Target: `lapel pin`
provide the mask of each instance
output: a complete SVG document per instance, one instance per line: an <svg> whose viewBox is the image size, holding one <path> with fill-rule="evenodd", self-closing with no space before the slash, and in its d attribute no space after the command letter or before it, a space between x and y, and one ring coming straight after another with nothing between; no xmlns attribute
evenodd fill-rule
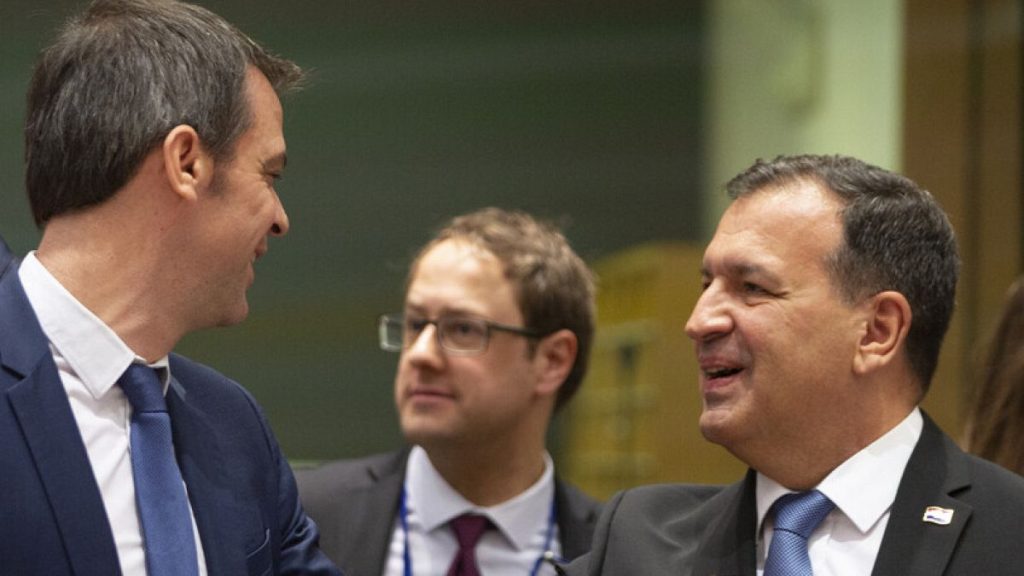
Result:
<svg viewBox="0 0 1024 576"><path fill-rule="evenodd" d="M947 525L951 523L954 514L954 510L935 506L930 506L925 509L923 520L925 522L941 525Z"/></svg>

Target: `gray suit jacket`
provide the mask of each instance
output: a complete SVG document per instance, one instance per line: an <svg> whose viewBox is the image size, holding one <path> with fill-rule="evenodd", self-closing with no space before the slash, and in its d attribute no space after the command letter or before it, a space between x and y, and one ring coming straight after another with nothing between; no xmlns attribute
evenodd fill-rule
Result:
<svg viewBox="0 0 1024 576"><path fill-rule="evenodd" d="M409 449L359 459L334 461L313 469L297 470L296 475L304 508L320 529L322 550L341 567L348 576L379 576L383 571L398 509L409 451ZM556 478L555 508L563 552L568 561L588 551L601 504Z"/></svg>
<svg viewBox="0 0 1024 576"><path fill-rule="evenodd" d="M1024 479L993 464L963 453L926 415L923 433L905 469L873 571L872 576L991 576L1021 573L1024 568ZM688 485L668 485L637 488L617 494L605 507L597 529L592 554L573 563L567 571L572 575L754 576L756 572L755 544L756 512L754 472L750 470L743 481L723 488ZM923 522L925 508L933 505L955 510L949 526Z"/></svg>

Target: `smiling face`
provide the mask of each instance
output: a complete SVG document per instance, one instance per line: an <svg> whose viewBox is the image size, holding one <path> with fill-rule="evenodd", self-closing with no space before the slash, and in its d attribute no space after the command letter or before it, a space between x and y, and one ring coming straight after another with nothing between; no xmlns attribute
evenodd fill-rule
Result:
<svg viewBox="0 0 1024 576"><path fill-rule="evenodd" d="M809 454L831 442L857 400L852 365L865 320L861 309L845 303L833 286L827 268L827 258L842 241L842 225L838 215L839 201L813 184L798 181L786 187L761 190L735 200L723 216L703 259L703 292L686 325L687 334L694 340L701 372L699 380L704 404L699 426L707 439L722 445L755 468L781 450L806 450Z"/></svg>
<svg viewBox="0 0 1024 576"><path fill-rule="evenodd" d="M197 322L206 326L236 324L248 315L246 292L254 280L254 262L268 250L268 236L283 236L288 230L288 219L274 186L284 169L286 160L282 108L278 97L264 75L251 66L247 74L246 87L251 114L251 126L238 139L234 153L226 162L218 164L211 186L200 197L198 208L201 220L196 236L196 268L194 278L199 284L194 288Z"/></svg>
<svg viewBox="0 0 1024 576"><path fill-rule="evenodd" d="M427 325L418 338L402 351L395 382L395 400L403 432L409 442L424 446L430 451L432 446L498 446L516 443L543 433L532 430L524 433L525 428L536 426L539 400L534 390L537 380L536 358L529 353L529 340L519 335L492 330L487 350L477 355L459 355L444 351L437 342L435 325ZM433 320L443 316L472 315L503 324L521 327L523 321L511 282L504 277L502 264L490 253L456 240L446 240L436 245L419 259L409 285L404 312L406 316Z"/></svg>

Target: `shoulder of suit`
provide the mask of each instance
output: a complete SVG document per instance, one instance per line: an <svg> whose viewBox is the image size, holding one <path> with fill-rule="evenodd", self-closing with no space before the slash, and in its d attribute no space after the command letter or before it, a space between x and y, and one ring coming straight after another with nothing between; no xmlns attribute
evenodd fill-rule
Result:
<svg viewBox="0 0 1024 576"><path fill-rule="evenodd" d="M255 406L256 402L252 396L241 384L210 367L173 352L169 357L169 363L172 378L190 395L196 395L205 400L212 397L222 400L231 400L244 401Z"/></svg>
<svg viewBox="0 0 1024 576"><path fill-rule="evenodd" d="M395 477L396 481L403 477L409 450L402 450L355 458L334 460L320 463L314 466L295 470L295 475L300 487L300 491L307 492L324 490L335 491L342 489L363 487L374 484L385 478Z"/></svg>
<svg viewBox="0 0 1024 576"><path fill-rule="evenodd" d="M561 499L565 506L572 510L575 515L583 517L588 516L596 516L600 511L602 505L601 501L593 497L574 485L556 476L555 480L557 497Z"/></svg>
<svg viewBox="0 0 1024 576"><path fill-rule="evenodd" d="M238 383L212 368L176 353L169 354L169 362L172 377L185 384L191 383L195 381L207 381L240 387Z"/></svg>
<svg viewBox="0 0 1024 576"><path fill-rule="evenodd" d="M926 443L931 447L919 453L917 447L910 460L924 460L928 465L938 460L945 461L943 472L949 476L946 481L946 486L952 496L970 503L983 504L990 507L999 508L1005 513L1012 509L1015 514L1024 513L1024 477L1008 470L994 463L963 451L958 444L925 415L925 427L918 447Z"/></svg>
<svg viewBox="0 0 1024 576"><path fill-rule="evenodd" d="M668 512L676 514L685 510L697 511L718 497L730 498L739 493L742 488L740 484L727 485L681 484L657 484L632 488L619 493L613 498L618 508L656 516Z"/></svg>
<svg viewBox="0 0 1024 576"><path fill-rule="evenodd" d="M970 470L972 482L972 491L981 491L987 496L1008 504L1013 503L1019 506L1024 505L1024 477L1008 470L994 463L971 454L964 454Z"/></svg>
<svg viewBox="0 0 1024 576"><path fill-rule="evenodd" d="M240 409L243 405L264 419L261 408L255 398L243 385L208 366L194 361L173 352L169 357L169 362L173 384L183 390L189 402L203 410L221 411L235 409Z"/></svg>

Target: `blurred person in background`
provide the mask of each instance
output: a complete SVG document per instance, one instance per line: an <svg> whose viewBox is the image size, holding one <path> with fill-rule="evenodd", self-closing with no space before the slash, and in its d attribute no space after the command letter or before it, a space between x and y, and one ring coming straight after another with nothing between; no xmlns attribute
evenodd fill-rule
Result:
<svg viewBox="0 0 1024 576"><path fill-rule="evenodd" d="M318 468L297 471L302 501L321 529L323 550L348 573L371 575L554 575L553 560L575 558L588 548L599 504L557 477L544 443L553 414L573 397L583 380L594 330L594 287L592 274L558 230L523 213L492 208L457 217L418 253L409 272L403 313L382 316L379 327L382 348L400 353L394 387L396 410L408 447L391 453L329 463Z"/></svg>
<svg viewBox="0 0 1024 576"><path fill-rule="evenodd" d="M996 330L990 342L982 371L983 379L975 391L973 402L968 415L965 431L967 451L992 461L1014 472L1024 475L1024 276L1020 276L1009 288Z"/></svg>

